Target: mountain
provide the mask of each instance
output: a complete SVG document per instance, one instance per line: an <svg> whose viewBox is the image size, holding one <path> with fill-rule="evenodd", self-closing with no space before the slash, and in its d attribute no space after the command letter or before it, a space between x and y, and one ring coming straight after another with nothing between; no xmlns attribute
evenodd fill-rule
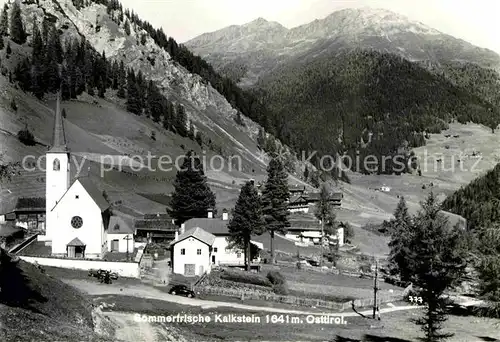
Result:
<svg viewBox="0 0 500 342"><path fill-rule="evenodd" d="M171 181L176 171L145 170L135 171L131 169L130 156L145 158L148 151L157 156L167 154L173 161L190 149L204 155L210 184L217 190L219 206L230 207L237 196L240 184L248 178L264 179L267 156L257 145L257 137L261 126L241 113L239 102L251 103L230 81L221 79L206 62L193 57L188 50L178 45L175 41L125 9L116 1L41 1L21 3L22 22L26 30L27 42L17 43L9 37L3 37L4 46L0 51L1 74L0 79L0 140L2 144L2 161L21 161L25 155L43 156L46 146L50 144L55 103L47 81L37 82L37 77L54 77L53 68L61 67L64 95L63 108L67 111L66 126L70 148L77 158L86 158L84 173L90 173L100 187L109 193L111 200L123 205L125 211L137 214L165 210L166 198L158 203L143 198L164 197L172 190ZM20 193L43 194L43 175L38 174L28 183L23 184L14 179L4 187L10 191L2 191L1 209L6 209ZM112 155L125 161L122 170L106 171L106 177L100 177L99 170L104 155ZM36 142L31 146L21 144L15 136L25 127L32 131ZM129 74L129 97L118 94L125 83L125 74ZM41 50L34 42L39 32L42 37L42 45L49 41ZM181 107L186 116L184 122L178 123ZM224 87L225 95L218 92L214 87ZM138 102L132 93L145 98ZM40 97L25 95L38 92ZM215 155L225 158L222 168L220 158ZM201 139L193 139L199 131ZM152 159L155 167L158 161L157 157ZM178 130L184 125L184 134ZM60 46L54 37L59 37Z"/></svg>
<svg viewBox="0 0 500 342"><path fill-rule="evenodd" d="M472 62L484 67L496 68L500 66L500 56L492 51L474 46L469 43L438 31L418 22L412 21L403 16L384 9L361 8L336 11L325 18L287 30L278 24L261 19L242 26L231 26L215 32L202 34L184 44L196 53L205 58L219 70L241 70L233 75L243 85L253 85L260 76L264 75L279 65L300 62L307 62L319 56L328 56L345 49L350 50L355 48L374 49L378 51L398 54L411 61L425 61L439 66L443 61ZM255 41L261 31L272 31L267 41Z"/></svg>
<svg viewBox="0 0 500 342"><path fill-rule="evenodd" d="M318 150L318 156L312 159L314 165L322 165L320 157L324 155L349 155L352 161L359 157L361 161L366 156L376 157L379 162L371 171L362 163L358 166L350 163L352 171L385 174L412 172L407 168L412 162L412 149L425 145L429 133L438 133L447 128L449 123L455 120L462 123L475 122L494 128L500 123L500 109L484 99L456 86L443 76L434 74L416 63L411 62L397 55L364 50L355 50L338 53L335 58L319 57L306 64L293 64L280 67L261 79L257 85L264 95L273 122L278 129L277 135L299 150ZM398 171L395 163L398 157L402 164ZM384 157L389 157L390 163L381 163Z"/></svg>

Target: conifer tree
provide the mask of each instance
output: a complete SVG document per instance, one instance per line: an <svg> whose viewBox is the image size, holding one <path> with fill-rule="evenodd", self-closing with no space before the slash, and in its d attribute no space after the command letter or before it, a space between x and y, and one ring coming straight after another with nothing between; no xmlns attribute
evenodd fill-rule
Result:
<svg viewBox="0 0 500 342"><path fill-rule="evenodd" d="M216 200L215 195L207 184L207 179L204 173L203 166L199 157L195 156L191 150L185 157L181 167L177 172L174 184L174 191L171 197L171 205L172 209L170 213L175 220L176 224L179 225L192 218L202 218L206 217L208 209L215 209Z"/></svg>
<svg viewBox="0 0 500 342"><path fill-rule="evenodd" d="M422 209L412 220L410 228L412 234L405 238L404 245L406 260L404 264L400 265L399 273L407 276L418 291L417 295L421 297L425 308L423 317L419 318L416 322L422 329L425 334L425 341L432 342L444 339L454 335L442 332L442 325L446 320L448 300L442 294L456 284L465 271L466 263L465 257L467 251L464 233L457 227L450 227L447 219L442 212L435 196L432 192L422 205Z"/></svg>
<svg viewBox="0 0 500 342"><path fill-rule="evenodd" d="M26 37L27 37L22 20L20 4L16 1L15 1L12 8L10 20L10 35L12 40L18 44L24 44L26 41Z"/></svg>
<svg viewBox="0 0 500 342"><path fill-rule="evenodd" d="M234 209L233 216L229 223L228 228L230 235L229 239L230 243L229 246L240 248L245 252L245 263L247 271L250 271L251 259L251 238L255 235L261 235L264 231L264 223L262 213L260 197L254 185L253 181L248 181L242 187Z"/></svg>
<svg viewBox="0 0 500 342"><path fill-rule="evenodd" d="M199 146L202 147L203 143L203 140L202 135L200 131L197 131L196 134L195 139Z"/></svg>
<svg viewBox="0 0 500 342"><path fill-rule="evenodd" d="M7 3L5 3L3 7L3 9L0 16L0 37L4 37L8 35L9 24L8 7Z"/></svg>
<svg viewBox="0 0 500 342"><path fill-rule="evenodd" d="M479 242L478 245L478 251L480 256L480 260L476 266L478 277L477 295L488 304L489 317L493 317L500 318L500 226L497 224L493 224L487 228L481 227L477 233Z"/></svg>
<svg viewBox="0 0 500 342"><path fill-rule="evenodd" d="M319 201L317 202L316 207L315 215L318 220L322 221L323 227L324 229L325 225L329 234L333 233L334 224L336 217L334 212L333 207L330 201L330 193L326 184L322 184L320 191L319 197Z"/></svg>
<svg viewBox="0 0 500 342"><path fill-rule="evenodd" d="M187 124L187 116L185 112L184 106L180 104L178 104L176 109L174 127L176 131L180 136L185 137L188 135Z"/></svg>
<svg viewBox="0 0 500 342"><path fill-rule="evenodd" d="M1 35L0 38L0 51L4 49L5 45L4 43L4 39Z"/></svg>
<svg viewBox="0 0 500 342"><path fill-rule="evenodd" d="M408 251L407 246L412 238L413 231L412 230L412 223L406 202L402 195L394 213L394 218L389 222L391 241L390 239L389 246L391 249L389 257L390 268L393 273L397 272L399 269L403 271L408 269L406 263L406 258ZM403 281L408 281L412 274L405 274L403 273L399 275Z"/></svg>
<svg viewBox="0 0 500 342"><path fill-rule="evenodd" d="M129 20L127 18L125 21L124 28L126 35L129 36L131 32Z"/></svg>
<svg viewBox="0 0 500 342"><path fill-rule="evenodd" d="M41 33L36 22L36 17L34 17L33 20L33 42L32 47L33 45L32 56L32 62L35 64L41 65L44 61L44 45Z"/></svg>
<svg viewBox="0 0 500 342"><path fill-rule="evenodd" d="M267 168L267 174L268 174L264 189L262 193L263 213L266 224L266 228L269 232L271 237L271 263L275 263L274 242L274 237L275 233L285 233L290 224L288 219L289 215L288 207L289 195L287 179L288 175L285 171L282 162L277 158L272 158Z"/></svg>

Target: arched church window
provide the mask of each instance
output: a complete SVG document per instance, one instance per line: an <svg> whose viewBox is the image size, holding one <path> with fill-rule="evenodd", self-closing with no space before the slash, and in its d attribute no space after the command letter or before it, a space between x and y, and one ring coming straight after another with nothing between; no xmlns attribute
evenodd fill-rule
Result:
<svg viewBox="0 0 500 342"><path fill-rule="evenodd" d="M83 224L83 222L82 218L78 216L74 216L73 218L72 216L71 223L72 227L76 229L81 228Z"/></svg>
<svg viewBox="0 0 500 342"><path fill-rule="evenodd" d="M60 163L59 159L55 159L53 162L53 170L55 171L59 171L60 169Z"/></svg>

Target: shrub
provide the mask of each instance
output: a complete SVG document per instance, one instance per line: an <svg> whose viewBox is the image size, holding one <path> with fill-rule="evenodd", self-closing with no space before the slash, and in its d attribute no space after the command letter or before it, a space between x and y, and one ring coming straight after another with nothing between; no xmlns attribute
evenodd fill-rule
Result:
<svg viewBox="0 0 500 342"><path fill-rule="evenodd" d="M258 274L252 273L232 271L225 271L221 273L221 278L226 280L250 284L263 286L270 287L273 285L269 280Z"/></svg>
<svg viewBox="0 0 500 342"><path fill-rule="evenodd" d="M26 145L31 146L35 145L36 141L35 143L34 135L26 128L24 130L20 130L17 135L20 142Z"/></svg>
<svg viewBox="0 0 500 342"><path fill-rule="evenodd" d="M284 276L278 271L269 271L267 275L267 278L271 284L275 285L279 285L287 283L286 282L286 280Z"/></svg>
<svg viewBox="0 0 500 342"><path fill-rule="evenodd" d="M275 294L280 295L288 295L289 293L289 291L287 286L284 282L283 284L278 284L273 286L273 290Z"/></svg>

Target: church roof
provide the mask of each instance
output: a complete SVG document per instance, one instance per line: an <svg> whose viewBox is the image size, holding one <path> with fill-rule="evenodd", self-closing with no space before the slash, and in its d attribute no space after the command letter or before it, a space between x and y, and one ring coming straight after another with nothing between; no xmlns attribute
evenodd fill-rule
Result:
<svg viewBox="0 0 500 342"><path fill-rule="evenodd" d="M87 177L82 177L84 178L79 178L77 179L94 201L97 204L101 211L104 211L110 207L110 205L108 201L103 197L102 192L100 192L91 180Z"/></svg>
<svg viewBox="0 0 500 342"><path fill-rule="evenodd" d="M80 239L76 238L75 237L72 241L67 244L67 246L85 246L85 245Z"/></svg>
<svg viewBox="0 0 500 342"><path fill-rule="evenodd" d="M210 246L212 246L215 240L215 236L212 234L202 229L202 228L197 227L187 231L179 236L178 239L170 243L170 247L171 246L189 237L193 237Z"/></svg>
<svg viewBox="0 0 500 342"><path fill-rule="evenodd" d="M103 212L110 207L109 202L104 198L102 194L88 177L83 177L77 179L68 189L61 198L51 210L52 212L56 208L58 204L62 202L63 199L76 182L79 182L85 190L93 200L100 209L102 213Z"/></svg>
<svg viewBox="0 0 500 342"><path fill-rule="evenodd" d="M54 152L65 153L69 152L66 141L64 127L62 114L60 108L60 97L59 92L57 96L57 101L55 115L54 127L53 131L52 144L48 152Z"/></svg>

